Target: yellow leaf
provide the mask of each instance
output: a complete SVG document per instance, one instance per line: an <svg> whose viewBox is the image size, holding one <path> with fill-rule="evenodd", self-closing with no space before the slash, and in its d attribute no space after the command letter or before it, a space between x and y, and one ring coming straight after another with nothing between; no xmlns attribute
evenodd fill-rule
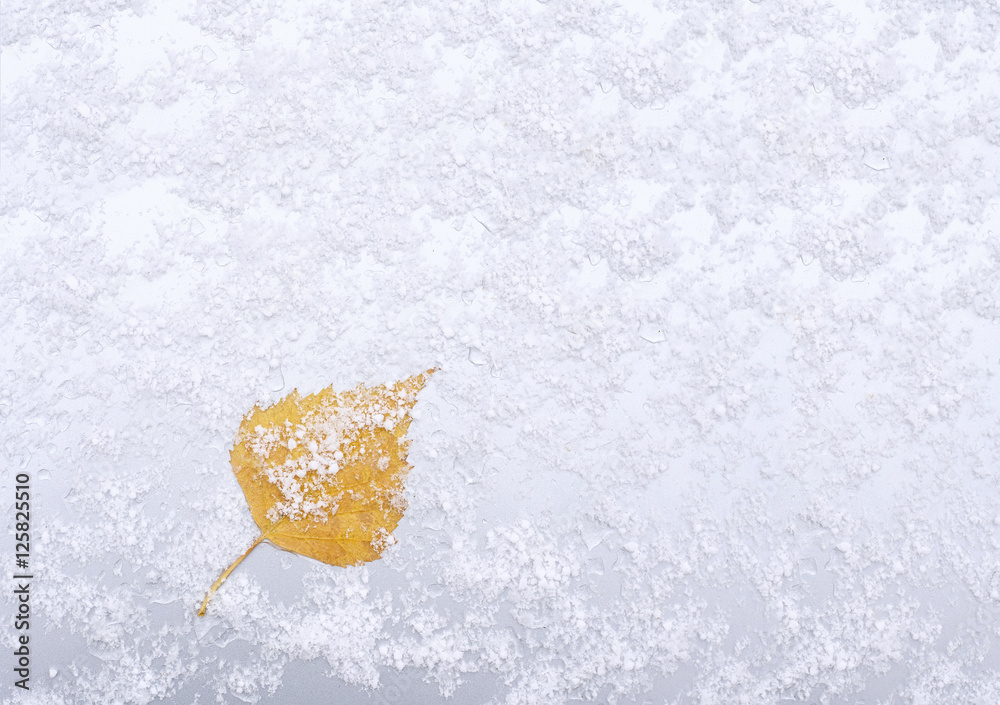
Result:
<svg viewBox="0 0 1000 705"><path fill-rule="evenodd" d="M436 371L432 369L392 385L367 388L363 384L350 391L336 393L331 387L303 398L295 391L265 410L257 406L242 420L231 453L231 465L246 497L252 516L262 532L253 545L222 574L207 594L198 615L203 617L211 596L234 569L263 539L285 549L337 566L354 565L376 560L393 540L391 535L404 513L403 484L410 466L407 462L409 414L429 375Z"/></svg>

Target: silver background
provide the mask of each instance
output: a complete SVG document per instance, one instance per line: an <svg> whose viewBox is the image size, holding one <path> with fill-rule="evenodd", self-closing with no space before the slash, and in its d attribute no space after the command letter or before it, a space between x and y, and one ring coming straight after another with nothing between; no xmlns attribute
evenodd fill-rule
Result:
<svg viewBox="0 0 1000 705"><path fill-rule="evenodd" d="M0 492L9 517L14 473L33 475L33 690L5 703L287 703L448 702L1000 703L999 315L1000 14L990 2L300 3L274 2L3 4L0 233ZM413 425L408 511L389 555L363 568L335 569L263 545L232 575L202 621L194 613L208 585L257 535L227 461L233 433L247 409L289 393L395 380L437 364ZM5 652L15 633L3 618Z"/></svg>

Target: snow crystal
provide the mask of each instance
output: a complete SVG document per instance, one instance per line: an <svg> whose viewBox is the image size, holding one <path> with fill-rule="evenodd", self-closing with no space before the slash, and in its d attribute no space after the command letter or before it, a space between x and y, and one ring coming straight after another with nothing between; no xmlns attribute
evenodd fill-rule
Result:
<svg viewBox="0 0 1000 705"><path fill-rule="evenodd" d="M990 3L798 2L672 3L276 3L72 3L55 14L8 2L3 9L0 283L0 477L6 494L20 471L32 474L32 691L5 700L32 704L371 701L522 703L1000 703L1000 434L1000 240L999 13ZM234 432L248 408L270 405L295 390L380 383L438 366L412 413L405 515L377 563L340 569L262 545L230 576L204 621L194 613L211 581L259 534L228 462ZM300 487L340 471L351 428L395 429L402 418L380 408L365 416L329 415L319 427L260 426L244 439L261 459L284 447L291 459L267 468L287 513L323 512Z"/></svg>

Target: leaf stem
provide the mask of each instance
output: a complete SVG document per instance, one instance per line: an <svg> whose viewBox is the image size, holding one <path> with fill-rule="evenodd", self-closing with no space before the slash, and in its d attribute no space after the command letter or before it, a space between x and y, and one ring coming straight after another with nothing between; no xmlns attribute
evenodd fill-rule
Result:
<svg viewBox="0 0 1000 705"><path fill-rule="evenodd" d="M260 543L280 525L287 521L287 517L284 517L277 522L273 524L267 529L263 531L250 547L225 570L215 582L206 595L198 612L198 617L204 617L209 601L214 594L233 571Z"/></svg>

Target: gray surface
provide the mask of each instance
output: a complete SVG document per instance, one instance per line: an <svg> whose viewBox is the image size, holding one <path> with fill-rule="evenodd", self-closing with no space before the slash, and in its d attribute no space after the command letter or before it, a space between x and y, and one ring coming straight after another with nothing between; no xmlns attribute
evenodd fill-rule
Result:
<svg viewBox="0 0 1000 705"><path fill-rule="evenodd" d="M31 694L1 692L8 703L527 703L976 703L1000 703L1000 439L1000 234L997 9L990 4L737 2L721 4L552 3L369 5L139 3L4 7L0 165L0 505L9 509L11 477L22 468L33 475L33 682ZM257 534L227 460L234 432L246 410L290 393L398 379L438 365L415 410L406 515L384 560L343 570L262 546L224 584L203 621L194 615L206 588ZM15 637L6 618L0 636L5 652ZM1 589L0 612L10 614L12 593Z"/></svg>

